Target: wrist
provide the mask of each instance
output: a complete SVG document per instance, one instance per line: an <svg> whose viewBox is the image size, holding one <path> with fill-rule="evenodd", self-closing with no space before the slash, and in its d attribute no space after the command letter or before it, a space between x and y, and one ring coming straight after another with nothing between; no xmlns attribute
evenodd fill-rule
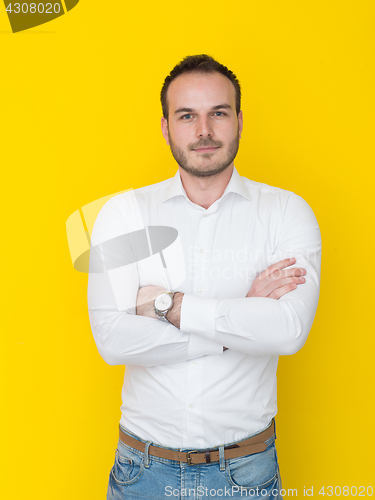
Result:
<svg viewBox="0 0 375 500"><path fill-rule="evenodd" d="M184 294L184 293L180 292L176 292L174 295L172 308L168 311L165 317L169 322L175 326L175 327L180 328L180 320L181 306Z"/></svg>

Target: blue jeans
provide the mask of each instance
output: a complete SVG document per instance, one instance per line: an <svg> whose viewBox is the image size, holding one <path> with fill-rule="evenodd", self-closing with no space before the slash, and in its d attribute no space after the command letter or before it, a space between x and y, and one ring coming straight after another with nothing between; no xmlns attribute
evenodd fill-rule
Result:
<svg viewBox="0 0 375 500"><path fill-rule="evenodd" d="M271 498L281 500L281 481L275 444L275 434L266 441L267 447L265 451L259 453L231 459L225 459L223 452L224 445L219 447L220 461L207 464L190 465L172 460L159 458L148 454L148 448L151 442L146 442L131 432L121 427L125 433L145 443L145 451L141 452L125 444L119 439L115 455L115 461L110 473L107 495L107 500L134 500L138 499L151 500L167 499L178 500L198 500L215 497L232 498ZM225 444L225 446L239 443L240 441ZM174 449L178 451L189 451L189 449ZM249 434L245 439L254 436Z"/></svg>

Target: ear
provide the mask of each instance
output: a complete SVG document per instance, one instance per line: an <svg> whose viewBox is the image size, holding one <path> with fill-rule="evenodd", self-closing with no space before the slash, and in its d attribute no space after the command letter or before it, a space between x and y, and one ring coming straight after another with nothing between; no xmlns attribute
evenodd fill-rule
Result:
<svg viewBox="0 0 375 500"><path fill-rule="evenodd" d="M169 141L168 126L168 122L166 118L162 117L161 120L161 124L162 132L163 136L166 141L166 144L169 145Z"/></svg>
<svg viewBox="0 0 375 500"><path fill-rule="evenodd" d="M242 111L241 109L238 115L238 121L239 133L239 137L241 140L241 136L243 127L243 116Z"/></svg>

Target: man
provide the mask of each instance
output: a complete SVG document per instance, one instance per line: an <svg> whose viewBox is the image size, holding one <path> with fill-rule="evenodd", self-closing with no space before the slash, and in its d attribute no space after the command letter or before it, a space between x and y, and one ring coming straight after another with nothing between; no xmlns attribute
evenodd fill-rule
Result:
<svg viewBox="0 0 375 500"><path fill-rule="evenodd" d="M108 487L107 499L207 498L216 496L280 498L281 483L275 443L276 375L278 356L293 354L304 345L313 321L318 302L319 290L321 241L318 223L308 204L294 193L255 182L240 176L234 166L243 124L239 81L232 72L207 55L186 57L165 80L161 95L163 111L162 133L178 165L178 171L172 179L114 197L104 206L97 219L92 237L92 253L102 267L99 273L92 256L89 280L89 305L91 326L99 352L108 364L126 364L121 407L120 436Z"/></svg>

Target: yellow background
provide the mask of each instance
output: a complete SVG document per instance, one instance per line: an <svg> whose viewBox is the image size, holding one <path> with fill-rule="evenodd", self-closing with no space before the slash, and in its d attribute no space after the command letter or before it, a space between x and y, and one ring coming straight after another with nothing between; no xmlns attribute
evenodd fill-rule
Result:
<svg viewBox="0 0 375 500"><path fill-rule="evenodd" d="M242 176L299 193L311 205L320 225L323 244L321 295L315 322L305 347L295 355L280 358L278 374L279 413L277 419L277 444L284 489L296 488L303 497L303 487L314 488L315 499L321 486L375 486L373 467L374 365L373 193L374 167L374 1L299 1L175 2L140 2L83 0L69 13L50 23L12 35L4 7L0 5L0 49L1 53L0 118L2 189L1 357L2 383L0 495L3 499L104 500L117 442L124 366L108 366L98 354L89 325L86 298L87 276L72 269L65 230L66 218L78 208L101 197L127 189L155 183L175 175L176 165L160 133L159 89L172 67L188 54L209 53L232 69L241 81L243 93L244 132L235 165Z"/></svg>

